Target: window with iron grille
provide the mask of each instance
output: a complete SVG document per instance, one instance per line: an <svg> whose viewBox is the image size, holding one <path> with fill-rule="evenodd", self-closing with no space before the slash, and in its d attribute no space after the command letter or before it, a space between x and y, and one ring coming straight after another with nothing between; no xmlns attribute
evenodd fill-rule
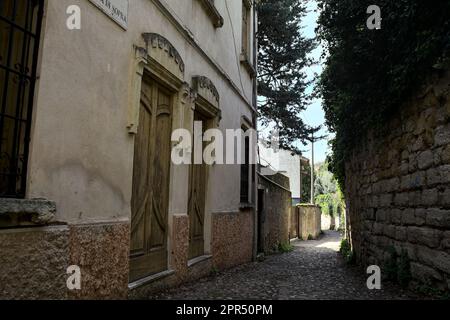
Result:
<svg viewBox="0 0 450 320"><path fill-rule="evenodd" d="M36 78L36 68L43 10L43 0L0 0L0 197L25 197L25 192L31 121L34 90Z"/></svg>

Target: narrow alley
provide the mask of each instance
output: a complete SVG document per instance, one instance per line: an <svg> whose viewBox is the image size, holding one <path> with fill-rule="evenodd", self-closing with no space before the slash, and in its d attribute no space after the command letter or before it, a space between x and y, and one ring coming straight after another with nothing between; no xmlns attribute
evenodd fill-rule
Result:
<svg viewBox="0 0 450 320"><path fill-rule="evenodd" d="M241 299L284 300L318 300L322 299L367 300L382 300L415 299L412 295L388 283L382 283L382 290L368 290L366 286L366 279L361 271L355 267L347 266L338 253L340 241L340 233L333 231L326 231L318 241L293 241L294 250L290 253L271 255L262 262L249 263L187 285L155 295L150 299L199 300L212 300L216 299L233 300Z"/></svg>

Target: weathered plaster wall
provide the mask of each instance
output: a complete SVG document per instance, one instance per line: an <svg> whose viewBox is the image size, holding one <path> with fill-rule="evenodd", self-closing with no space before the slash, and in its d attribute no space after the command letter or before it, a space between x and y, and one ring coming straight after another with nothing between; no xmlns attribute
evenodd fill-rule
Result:
<svg viewBox="0 0 450 320"><path fill-rule="evenodd" d="M422 91L406 102L400 113L388 124L388 134L380 138L369 136L361 147L354 152L351 161L347 166L346 195L348 206L351 238L358 260L365 264L377 264L381 267L387 257L387 248L394 247L399 254L402 249L407 250L411 265L411 271L414 282L419 282L446 290L450 285L450 74L436 75Z"/></svg>
<svg viewBox="0 0 450 320"><path fill-rule="evenodd" d="M132 0L129 9L129 27L126 32L88 1L74 0L48 0L45 20L34 113L27 198L46 198L56 201L58 207L57 220L71 223L82 223L129 220L130 215L134 138L126 131L133 56L133 45L143 45L142 34L148 32L158 33L170 41L180 54L185 64L185 81L190 84L193 76L201 75L210 78L217 88L221 98L222 118L219 129L240 128L242 115L252 120L251 108L252 81L247 71L236 63L240 50L240 27L233 30L223 1L217 1L217 5L225 20L224 28L215 29L198 1L162 1L173 16L189 29L198 44L226 75L222 74L206 60L204 56L187 41L183 34L151 0ZM216 166L210 173L211 181L216 187L211 190L211 210L215 212L236 211L239 207L239 189L236 184L240 176L240 166ZM66 8L74 4L80 6L82 15L82 29L70 31L66 27ZM171 203L172 213L186 214L186 201L180 201L172 192ZM234 23L239 21L241 5L230 1L229 8ZM172 180L186 182L186 178L179 170L172 175ZM229 44L236 40L236 50Z"/></svg>
<svg viewBox="0 0 450 320"><path fill-rule="evenodd" d="M262 232L264 252L269 253L277 251L280 244L288 244L290 240L289 237L290 215L292 199L289 189L289 178L283 174L277 173L278 174L265 177L261 177L259 181L260 185L264 187L264 194L262 215L261 217L263 225Z"/></svg>

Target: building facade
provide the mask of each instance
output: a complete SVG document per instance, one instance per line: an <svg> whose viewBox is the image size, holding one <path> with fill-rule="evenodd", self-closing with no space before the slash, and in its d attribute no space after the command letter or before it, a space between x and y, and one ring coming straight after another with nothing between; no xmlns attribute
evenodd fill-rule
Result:
<svg viewBox="0 0 450 320"><path fill-rule="evenodd" d="M207 165L174 164L171 160L172 151L180 141L172 141L172 133L179 128L194 133L194 121L205 129L251 129L256 127L255 38L256 14L252 0L2 0L0 4L0 143L0 298L141 298L153 291L207 275L211 270L230 267L251 260L256 252L255 212L256 192L254 167L249 164ZM257 143L250 139L240 147L246 155Z"/></svg>
<svg viewBox="0 0 450 320"><path fill-rule="evenodd" d="M289 185L288 189L290 189L292 193L292 201L294 206L300 203L306 203L310 201L310 199L301 199L302 189L302 179L306 176L310 176L310 167L309 169L310 162L308 158L295 154L288 150L279 149L275 149L266 146L261 142L258 144L259 148L259 153L261 165L273 171L281 173L289 178Z"/></svg>

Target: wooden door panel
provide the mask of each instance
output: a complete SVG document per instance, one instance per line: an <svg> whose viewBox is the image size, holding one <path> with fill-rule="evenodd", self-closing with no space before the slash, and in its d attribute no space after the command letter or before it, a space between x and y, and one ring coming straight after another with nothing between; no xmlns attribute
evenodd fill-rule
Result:
<svg viewBox="0 0 450 320"><path fill-rule="evenodd" d="M141 98L142 104L140 112L140 121L135 148L143 149L135 151L132 211L132 252L130 264L130 281L134 281L149 275L165 271L168 265L167 241L168 231L168 215L169 197L171 130L172 125L171 108L171 98L169 93L155 83L143 83Z"/></svg>
<svg viewBox="0 0 450 320"><path fill-rule="evenodd" d="M132 212L131 225L131 256L143 255L145 252L145 226L148 213L148 206L150 191L150 183L148 160L151 156L151 146L149 137L151 136L151 121L152 117L151 110L151 102L143 99L140 106L139 122L140 124L135 141L133 179L133 189L131 205ZM147 93L151 95L151 88L145 88Z"/></svg>
<svg viewBox="0 0 450 320"><path fill-rule="evenodd" d="M207 173L207 169L206 164L195 164L191 165L190 180L190 186L188 210L190 225L190 232L189 255L190 259L204 255L204 225L205 215L206 195ZM198 113L196 112L194 116L194 121L203 121L203 134L207 127L207 120Z"/></svg>

